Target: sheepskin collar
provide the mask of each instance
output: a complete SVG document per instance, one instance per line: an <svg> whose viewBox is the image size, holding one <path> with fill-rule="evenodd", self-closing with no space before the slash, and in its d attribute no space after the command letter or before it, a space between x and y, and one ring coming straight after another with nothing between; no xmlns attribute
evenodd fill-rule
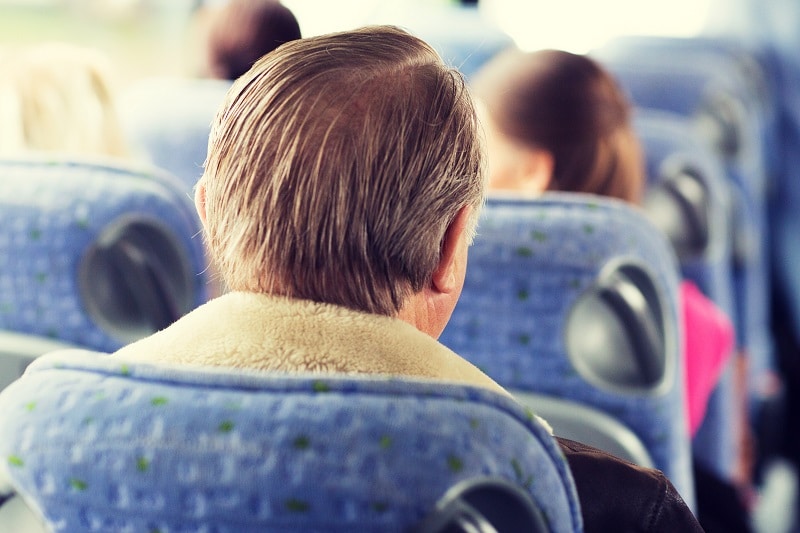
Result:
<svg viewBox="0 0 800 533"><path fill-rule="evenodd" d="M269 371L399 375L456 382L479 386L505 393L502 388L471 364L432 338L399 319L357 312L338 306L245 292L232 292L216 298L199 307L160 332L124 347L114 354L127 359L175 364L243 368Z"/></svg>

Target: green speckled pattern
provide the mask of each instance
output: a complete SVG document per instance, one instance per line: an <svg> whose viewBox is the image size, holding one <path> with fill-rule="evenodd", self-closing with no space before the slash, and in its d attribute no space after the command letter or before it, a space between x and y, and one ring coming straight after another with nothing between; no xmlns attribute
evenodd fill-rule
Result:
<svg viewBox="0 0 800 533"><path fill-rule="evenodd" d="M132 364L92 352L73 351L51 354L34 362L25 375L0 394L0 466L27 500L35 505L59 531L249 532L275 531L332 532L401 532L421 520L454 483L493 475L523 486L540 506L554 533L582 531L578 502L564 458L554 440L522 407L508 398L481 389L434 382L394 379L275 375L251 372L178 369Z"/></svg>

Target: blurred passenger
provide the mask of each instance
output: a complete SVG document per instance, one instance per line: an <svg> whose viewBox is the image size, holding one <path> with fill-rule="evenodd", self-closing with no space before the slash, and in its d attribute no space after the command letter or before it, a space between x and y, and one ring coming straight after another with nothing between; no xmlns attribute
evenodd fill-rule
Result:
<svg viewBox="0 0 800 533"><path fill-rule="evenodd" d="M47 43L7 52L0 61L2 72L0 79L0 155L10 155L28 151L51 151L114 156L124 156L127 152L114 100L111 65L99 51L65 43Z"/></svg>
<svg viewBox="0 0 800 533"><path fill-rule="evenodd" d="M213 124L207 161L195 198L211 252L230 291L195 310L162 331L118 350L115 357L169 364L204 365L274 371L398 375L470 384L508 394L478 369L436 341L448 321L461 292L469 247L484 194L484 156L475 109L463 78L421 40L393 27L373 27L293 41L264 57L234 83ZM597 530L700 531L700 527L669 481L660 472L638 468L592 448L561 439L560 444L587 499L581 501L585 519Z"/></svg>
<svg viewBox="0 0 800 533"><path fill-rule="evenodd" d="M209 25L206 46L206 75L220 79L234 80L243 74L261 57L284 43L301 38L300 27L292 11L277 0L231 0L219 6L208 6Z"/></svg>
<svg viewBox="0 0 800 533"><path fill-rule="evenodd" d="M514 51L503 54L481 71L472 86L479 101L486 133L489 162L489 189L498 192L511 192L534 196L548 190L581 192L613 197L635 204L640 202L645 182L642 148L632 125L629 103L613 78L598 64L586 56L555 50L544 50L532 53ZM733 348L734 336L730 320L691 283L683 281L681 291L684 320L688 422L691 434L696 432L703 418L708 399Z"/></svg>
<svg viewBox="0 0 800 533"><path fill-rule="evenodd" d="M631 106L613 77L590 57L557 50L544 50L531 53L511 51L502 54L486 65L476 76L472 84L487 137L489 175L488 182L490 191L535 196L549 190L590 193L617 198L635 204L640 203L645 185L644 159L641 146L631 122ZM734 350L735 336L730 319L691 282L683 281L680 288L684 341L683 347L688 427L691 435L696 433L705 415L708 400ZM729 507L729 516L734 515L735 507Z"/></svg>

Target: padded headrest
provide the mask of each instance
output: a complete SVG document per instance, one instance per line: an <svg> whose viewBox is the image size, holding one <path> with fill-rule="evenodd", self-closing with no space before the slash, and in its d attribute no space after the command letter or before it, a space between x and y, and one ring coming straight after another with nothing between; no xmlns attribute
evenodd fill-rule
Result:
<svg viewBox="0 0 800 533"><path fill-rule="evenodd" d="M735 190L731 185L720 157L704 140L693 119L658 110L638 108L634 118L634 126L643 146L647 173L647 183L642 201L644 210L650 220L669 237L683 267L693 268L695 274L717 270L716 275L724 275L719 265L730 263L732 228L735 211L731 206L732 194ZM693 275L684 271L689 278Z"/></svg>
<svg viewBox="0 0 800 533"><path fill-rule="evenodd" d="M547 374L576 373L614 397L630 386L629 393L641 394L645 390L660 394L674 386L680 333L677 303L678 268L676 258L665 236L638 208L611 198L575 193L547 193L533 200L490 197L484 210L473 246L461 299L441 337L443 342L475 363L507 388L555 394L573 382L540 379ZM626 349L629 355L627 366L613 362L603 371L592 355L624 358ZM588 340L587 328L596 326L607 345L594 344ZM643 329L635 333L629 330L637 317Z"/></svg>
<svg viewBox="0 0 800 533"><path fill-rule="evenodd" d="M720 155L726 158L736 157L744 143L744 128L748 127L748 113L743 100L749 96L749 87L742 81L738 68L730 62L720 62L710 66L704 57L686 57L677 62L667 54L650 54L632 49L621 49L613 46L595 51L596 56L612 73L636 106L664 110L693 118Z"/></svg>
<svg viewBox="0 0 800 533"><path fill-rule="evenodd" d="M684 409L680 351L682 330L678 302L679 273L677 259L665 235L634 205L607 197L564 192L546 193L534 199L490 196L482 213L472 248L461 298L439 340L465 357L508 390L531 392L591 405L620 421L639 437L658 468L664 471L689 500L692 490ZM586 319L601 328L616 327L613 334L601 339L607 346L591 346L588 327L578 327ZM620 369L602 357L620 349ZM629 329L636 319L644 326L638 334ZM574 349L580 340L583 354ZM570 320L575 331L568 334Z"/></svg>
<svg viewBox="0 0 800 533"><path fill-rule="evenodd" d="M684 261L690 258L704 256L710 243L711 204L707 187L700 175L700 171L679 158L664 160L661 166L660 177L653 180L646 190L643 200L643 206L649 217L668 237L680 260Z"/></svg>
<svg viewBox="0 0 800 533"><path fill-rule="evenodd" d="M66 155L0 160L0 328L49 338L92 349L110 351L163 327L208 299L207 263L200 222L192 202L177 179L156 169L105 159L79 159Z"/></svg>
<svg viewBox="0 0 800 533"><path fill-rule="evenodd" d="M199 530L260 531L408 531L432 513L440 499L443 506L458 499L477 509L499 488L519 501L507 501L505 509L529 511L531 498L552 533L581 532L581 516L572 479L558 444L530 412L508 397L489 390L435 381L373 376L296 375L141 364L91 352L67 351L49 354L32 363L24 376L0 393L0 468L14 489L48 522L74 532L92 527L108 531Z"/></svg>
<svg viewBox="0 0 800 533"><path fill-rule="evenodd" d="M737 157L744 143L742 130L747 126L744 124L746 112L741 103L729 92L718 89L712 89L707 91L702 104L695 114L695 119L699 127L722 157L726 160L731 160Z"/></svg>

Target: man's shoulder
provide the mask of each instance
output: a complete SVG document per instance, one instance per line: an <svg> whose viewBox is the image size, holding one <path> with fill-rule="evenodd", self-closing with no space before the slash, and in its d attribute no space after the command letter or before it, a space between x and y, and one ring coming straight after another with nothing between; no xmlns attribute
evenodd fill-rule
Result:
<svg viewBox="0 0 800 533"><path fill-rule="evenodd" d="M582 509L586 533L597 531L647 531L652 532L669 531L702 532L701 526L667 477L661 471L635 465L596 448L568 439L556 438L567 460L574 479Z"/></svg>

